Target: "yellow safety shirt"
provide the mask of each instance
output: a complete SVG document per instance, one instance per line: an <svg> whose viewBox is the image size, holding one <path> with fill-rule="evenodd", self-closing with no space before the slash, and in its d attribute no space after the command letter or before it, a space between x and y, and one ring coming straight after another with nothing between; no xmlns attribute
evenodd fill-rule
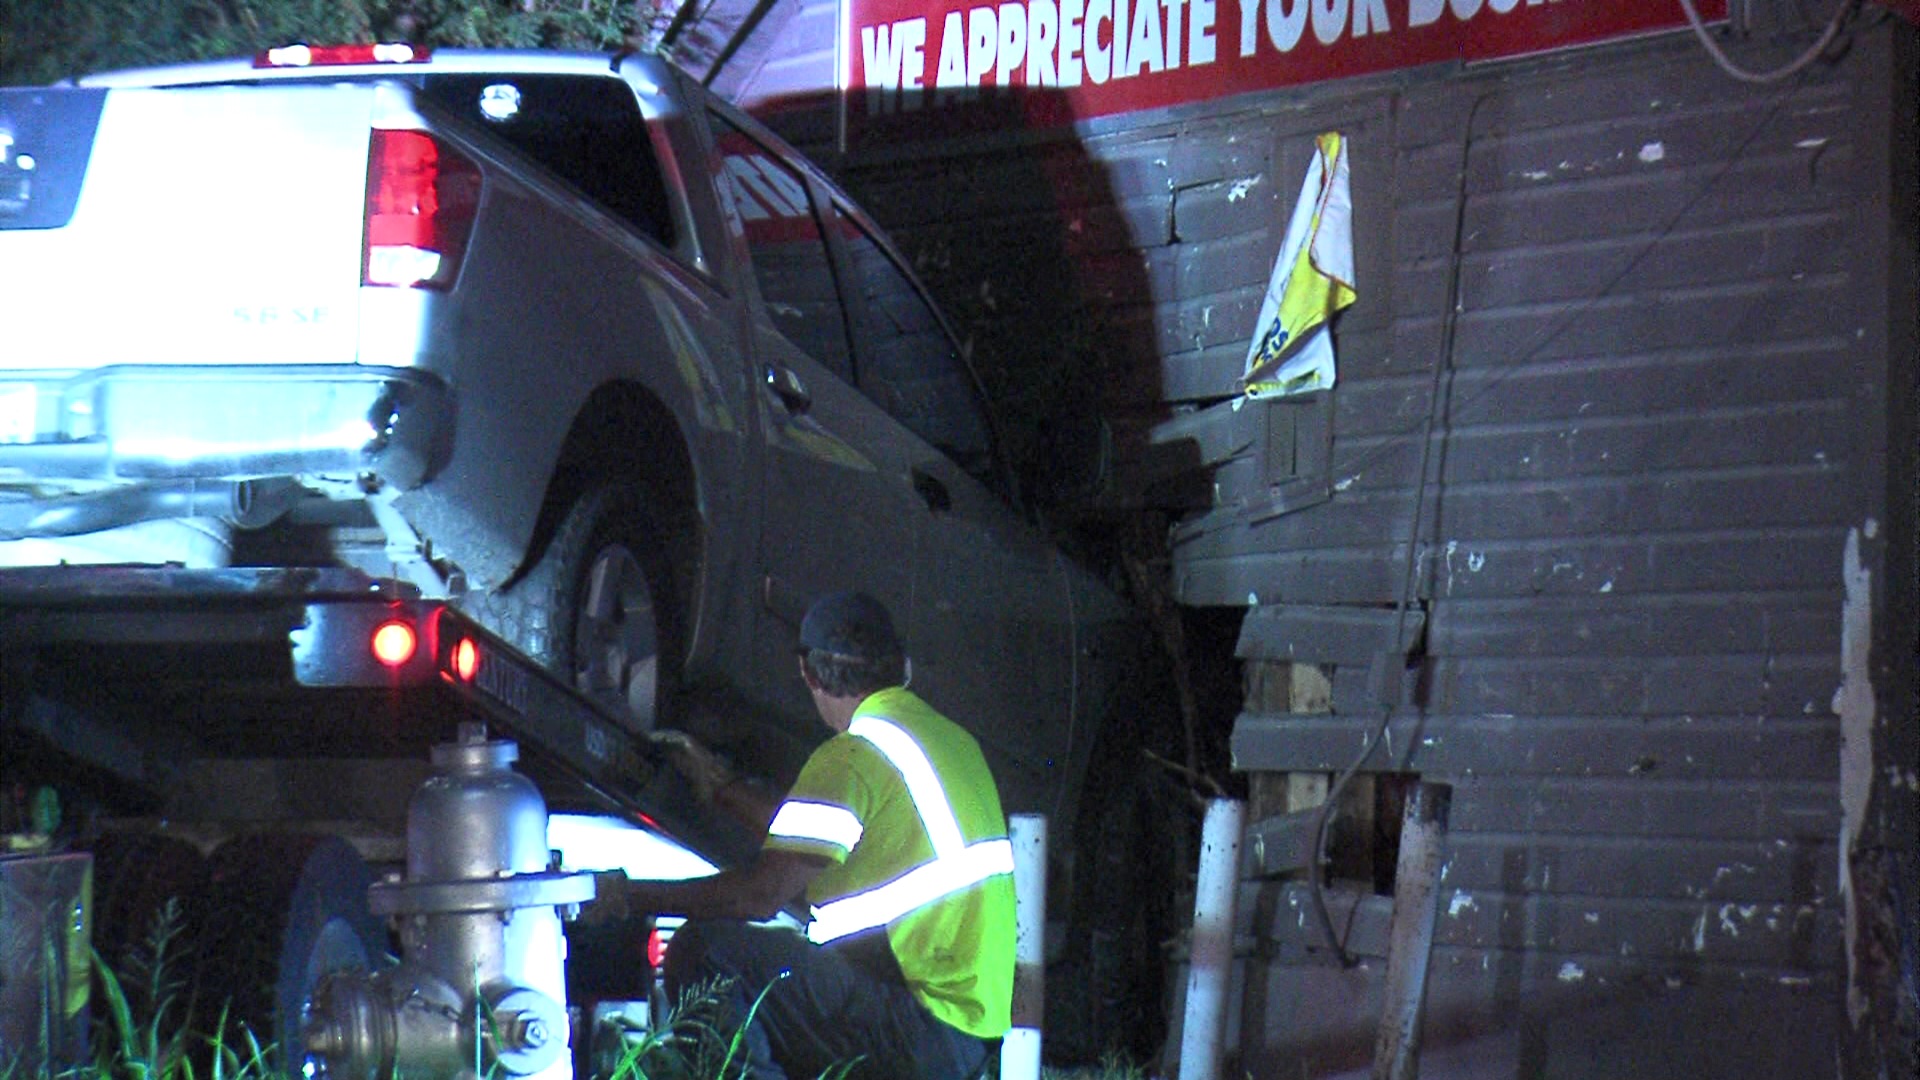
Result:
<svg viewBox="0 0 1920 1080"><path fill-rule="evenodd" d="M819 944L884 925L889 945L912 992L939 1020L981 1038L999 1038L1009 1029L1016 934L1011 846L993 777L974 738L903 687L869 695L858 707L848 730L833 737L811 755L770 825L765 848L825 856L834 862L814 878L807 895L814 916L807 935Z"/></svg>

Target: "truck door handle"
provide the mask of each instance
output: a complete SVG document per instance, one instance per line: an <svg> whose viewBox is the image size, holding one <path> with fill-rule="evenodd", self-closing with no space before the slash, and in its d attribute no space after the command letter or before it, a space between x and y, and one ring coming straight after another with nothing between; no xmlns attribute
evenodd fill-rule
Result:
<svg viewBox="0 0 1920 1080"><path fill-rule="evenodd" d="M769 363L765 368L765 382L767 387L782 403L791 414L798 415L807 411L811 404L811 396L804 383L793 370L783 365Z"/></svg>
<svg viewBox="0 0 1920 1080"><path fill-rule="evenodd" d="M920 496L930 510L936 513L950 511L952 504L950 494L944 482L919 467L912 469L912 481L914 489Z"/></svg>

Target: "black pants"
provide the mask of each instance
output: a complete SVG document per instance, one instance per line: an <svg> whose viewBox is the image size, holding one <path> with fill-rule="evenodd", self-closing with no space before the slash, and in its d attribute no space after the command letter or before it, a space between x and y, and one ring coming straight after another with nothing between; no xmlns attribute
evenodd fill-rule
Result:
<svg viewBox="0 0 1920 1080"><path fill-rule="evenodd" d="M812 1080L840 1063L861 1059L850 1075L895 1080L965 1080L980 1075L986 1056L986 1043L935 1018L908 990L882 940L860 947L816 946L795 931L726 920L695 920L679 928L670 944L665 973L668 993L675 1001L689 984L719 978L731 982L722 995L722 1031L730 1035L765 989L744 1044L753 1080Z"/></svg>

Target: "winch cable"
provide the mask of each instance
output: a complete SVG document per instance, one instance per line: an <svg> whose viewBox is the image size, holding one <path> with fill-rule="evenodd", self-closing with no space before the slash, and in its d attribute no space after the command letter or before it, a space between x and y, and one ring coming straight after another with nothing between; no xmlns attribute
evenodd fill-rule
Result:
<svg viewBox="0 0 1920 1080"><path fill-rule="evenodd" d="M1693 0L1678 0L1695 35L1718 67L1731 78L1749 84L1762 85L1778 82L1796 75L1824 55L1859 5L1859 0L1842 0L1820 37L1798 57L1783 66L1765 72L1752 72L1738 66L1712 37Z"/></svg>
<svg viewBox="0 0 1920 1080"><path fill-rule="evenodd" d="M1395 636L1388 650L1376 656L1371 679L1379 699L1380 715L1353 761L1337 775L1317 813L1312 831L1311 898L1322 931L1344 969L1356 964L1333 925L1326 901L1326 839L1340 795L1386 735L1396 707L1401 670L1392 668L1392 656L1406 654L1406 625L1415 590L1430 464L1435 443L1445 439L1446 429L1440 420L1450 386L1459 313L1460 270L1463 257L1468 177L1475 122L1482 105L1494 95L1495 89L1483 90L1471 103L1464 126L1457 181L1455 220L1450 252L1443 336L1429 385L1429 409L1420 424L1421 449L1413 486L1413 510L1407 540L1400 593L1396 601Z"/></svg>

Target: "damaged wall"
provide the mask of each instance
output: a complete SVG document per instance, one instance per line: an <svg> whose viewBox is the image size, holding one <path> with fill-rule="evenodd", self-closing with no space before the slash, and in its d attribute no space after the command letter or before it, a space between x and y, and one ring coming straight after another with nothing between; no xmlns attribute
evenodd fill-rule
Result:
<svg viewBox="0 0 1920 1080"><path fill-rule="evenodd" d="M1422 494L1415 595L1428 621L1383 743L1364 770L1453 782L1452 849L1430 983L1427 1075L1533 1075L1604 1060L1596 1075L1824 1075L1892 1010L1886 872L1874 858L1870 901L1854 883L1873 789L1898 795L1912 773L1876 756L1888 679L1913 676L1871 661L1875 567L1884 564L1889 383L1913 381L1913 353L1889 350L1914 302L1891 291L1887 237L1914 239L1889 202L1897 170L1883 122L1913 100L1884 34L1831 71L1774 89L1739 88L1683 48L1619 49L1607 63L1522 68L1380 95L1387 175L1355 175L1358 239L1386 251L1388 296L1360 288L1374 316L1338 326L1342 382L1319 406L1332 411L1325 503L1226 502L1175 532L1175 578L1190 603L1247 603L1254 616L1305 609L1284 634L1273 618L1249 617L1238 652L1251 665L1313 664L1331 679L1330 711L1308 716L1253 700L1234 728L1235 763L1242 769L1325 776L1349 763L1381 711L1368 660L1392 639L1335 652L1340 614L1396 603L1418 489ZM1242 1048L1275 1076L1312 1075L1365 1062L1378 990L1387 898L1345 883L1353 950L1376 958L1350 971L1329 966L1300 882L1280 879L1247 886L1248 929L1279 957L1252 970ZM1427 485L1415 485L1422 420L1436 417Z"/></svg>

